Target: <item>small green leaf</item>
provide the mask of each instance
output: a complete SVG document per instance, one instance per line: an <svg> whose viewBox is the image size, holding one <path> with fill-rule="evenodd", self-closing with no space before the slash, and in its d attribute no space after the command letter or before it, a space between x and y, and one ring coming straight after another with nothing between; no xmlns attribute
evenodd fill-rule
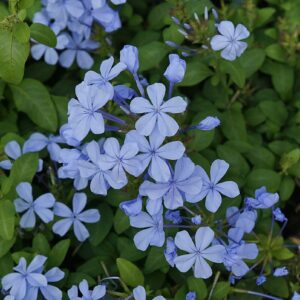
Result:
<svg viewBox="0 0 300 300"><path fill-rule="evenodd" d="M11 248L14 244L16 239L14 238L10 240L5 240L0 238L0 258L4 256Z"/></svg>
<svg viewBox="0 0 300 300"><path fill-rule="evenodd" d="M13 260L10 254L8 252L8 254L0 258L0 276L2 277L6 275L12 271L14 264L13 265Z"/></svg>
<svg viewBox="0 0 300 300"><path fill-rule="evenodd" d="M183 81L178 85L181 86L192 86L197 84L201 82L208 77L213 75L213 74L212 70L211 70L197 58L198 59L193 59L187 62L186 71Z"/></svg>
<svg viewBox="0 0 300 300"><path fill-rule="evenodd" d="M145 271L144 269L145 274L148 274L160 269L168 266L168 265L164 256L163 249L161 248L156 247L152 247L150 250L145 263Z"/></svg>
<svg viewBox="0 0 300 300"><path fill-rule="evenodd" d="M254 190L261 187L262 186L266 186L269 192L274 192L278 191L280 184L281 180L281 176L279 174L272 170L266 169L253 169L247 177L246 180L246 184L245 188L246 190L249 194L253 194Z"/></svg>
<svg viewBox="0 0 300 300"><path fill-rule="evenodd" d="M27 114L31 120L43 129L53 132L56 131L58 123L56 110L49 93L47 89L43 84L36 80L32 79L24 79L20 85L10 85L13 94L13 98L15 102L17 109Z"/></svg>
<svg viewBox="0 0 300 300"><path fill-rule="evenodd" d="M113 213L111 209L107 204L104 203L99 205L99 209L101 216L101 218L99 222L90 225L89 228L90 236L89 240L92 245L95 246L99 245L105 238L109 232L113 224Z"/></svg>
<svg viewBox="0 0 300 300"><path fill-rule="evenodd" d="M208 291L205 283L203 279L193 277L189 277L187 280L187 283L189 291L193 291L196 292L197 298L195 299L199 300L203 300L206 299Z"/></svg>
<svg viewBox="0 0 300 300"><path fill-rule="evenodd" d="M62 264L66 256L70 246L70 241L71 240L67 239L59 242L52 248L49 254L47 262L47 268L58 267Z"/></svg>
<svg viewBox="0 0 300 300"><path fill-rule="evenodd" d="M55 47L57 43L57 39L55 33L47 26L43 24L37 23L33 23L30 27L30 33L32 38L36 41L40 43L53 48Z"/></svg>
<svg viewBox="0 0 300 300"><path fill-rule="evenodd" d="M225 60L222 60L220 64L220 69L221 71L230 75L231 80L241 88L245 85L246 76L243 67L237 62L239 61L234 62L230 62Z"/></svg>
<svg viewBox="0 0 300 300"><path fill-rule="evenodd" d="M265 54L264 50L260 49L251 49L247 51L239 58L240 65L242 66L242 67L245 73L246 78L248 78L254 74L262 65L265 59Z"/></svg>
<svg viewBox="0 0 300 300"><path fill-rule="evenodd" d="M286 173L288 169L295 165L300 159L300 149L295 149L283 155L280 161L280 166L282 170L282 171Z"/></svg>
<svg viewBox="0 0 300 300"><path fill-rule="evenodd" d="M144 45L139 48L140 67L140 71L146 71L150 69L155 67L159 67L161 60L165 57L168 52L168 48L164 43L156 41L151 42L151 43Z"/></svg>
<svg viewBox="0 0 300 300"><path fill-rule="evenodd" d="M285 63L287 59L287 57L286 53L282 47L278 44L272 44L265 49L267 56L277 61Z"/></svg>
<svg viewBox="0 0 300 300"><path fill-rule="evenodd" d="M0 28L0 66L1 64L0 73L0 77L5 81L9 83L18 84L20 83L23 77L24 73L24 69L25 63L29 54L29 42L21 43L14 35L12 30Z"/></svg>
<svg viewBox="0 0 300 300"><path fill-rule="evenodd" d="M136 265L127 260L122 258L118 258L117 261L117 265L120 275L121 279L127 284L132 287L136 287L144 284L144 276L143 274Z"/></svg>
<svg viewBox="0 0 300 300"><path fill-rule="evenodd" d="M32 247L36 253L42 254L43 255L48 256L48 255L50 251L50 246L47 239L43 234L39 233L33 238L33 242Z"/></svg>
<svg viewBox="0 0 300 300"><path fill-rule="evenodd" d="M114 228L117 234L119 234L123 232L130 227L129 219L128 216L121 210L119 208L115 214L114 219Z"/></svg>
<svg viewBox="0 0 300 300"><path fill-rule="evenodd" d="M15 208L12 202L8 200L1 200L0 203L0 235L4 240L8 240L8 241L12 240L14 234L15 218Z"/></svg>
<svg viewBox="0 0 300 300"><path fill-rule="evenodd" d="M225 299L229 293L230 291L230 283L228 282L218 282L215 287L212 295L212 299L214 300L218 300Z"/></svg>

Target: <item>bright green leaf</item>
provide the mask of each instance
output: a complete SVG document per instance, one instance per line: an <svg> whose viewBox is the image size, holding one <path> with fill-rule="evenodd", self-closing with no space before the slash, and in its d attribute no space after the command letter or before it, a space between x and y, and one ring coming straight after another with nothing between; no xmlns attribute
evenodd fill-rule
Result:
<svg viewBox="0 0 300 300"><path fill-rule="evenodd" d="M36 41L49 47L55 48L53 47L55 47L57 43L57 39L55 33L47 26L43 24L38 23L34 23L30 26L30 30L31 38L32 38Z"/></svg>
<svg viewBox="0 0 300 300"><path fill-rule="evenodd" d="M117 258L117 265L120 275L121 279L127 284L132 287L136 287L144 284L144 276L143 274L138 267L129 261L125 259L121 258Z"/></svg>
<svg viewBox="0 0 300 300"><path fill-rule="evenodd" d="M12 202L8 200L0 200L0 235L4 240L8 240L8 241L12 240L14 234L15 220L15 208Z"/></svg>

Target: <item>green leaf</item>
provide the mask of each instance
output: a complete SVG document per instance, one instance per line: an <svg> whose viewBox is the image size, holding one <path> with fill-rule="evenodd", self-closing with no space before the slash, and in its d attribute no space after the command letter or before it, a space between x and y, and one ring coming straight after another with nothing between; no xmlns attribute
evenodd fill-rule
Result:
<svg viewBox="0 0 300 300"><path fill-rule="evenodd" d="M169 14L169 12L171 8L172 7L170 3L169 3L163 2L165 3L161 3L153 7L149 13L148 16L149 29L158 30L162 28L166 25L165 19L167 18L170 19Z"/></svg>
<svg viewBox="0 0 300 300"><path fill-rule="evenodd" d="M187 284L189 291L193 291L196 292L197 298L195 299L199 300L203 300L206 299L208 291L205 283L203 279L193 277L189 277L187 280Z"/></svg>
<svg viewBox="0 0 300 300"><path fill-rule="evenodd" d="M90 225L89 228L90 236L89 240L92 245L95 246L99 245L105 238L109 232L113 224L113 213L111 209L107 204L104 203L99 205L99 209L101 216L101 218L99 222Z"/></svg>
<svg viewBox="0 0 300 300"><path fill-rule="evenodd" d="M134 240L123 237L118 237L117 242L117 247L121 257L133 262L139 260L147 255L147 252L138 250L135 246L133 241Z"/></svg>
<svg viewBox="0 0 300 300"><path fill-rule="evenodd" d="M59 242L52 248L49 254L47 262L47 268L58 267L62 264L66 256L70 246L70 239L66 239Z"/></svg>
<svg viewBox="0 0 300 300"><path fill-rule="evenodd" d="M30 32L31 38L32 38L36 41L49 47L53 48L55 47L57 43L57 39L55 33L47 26L43 24L37 23L33 23L30 27Z"/></svg>
<svg viewBox="0 0 300 300"><path fill-rule="evenodd" d="M14 244L16 240L15 238L14 238L10 240L5 240L0 238L0 258L4 256L11 248Z"/></svg>
<svg viewBox="0 0 300 300"><path fill-rule="evenodd" d="M267 281L264 284L264 288L273 295L287 299L289 295L289 290L287 282L285 278L281 277L269 277Z"/></svg>
<svg viewBox="0 0 300 300"><path fill-rule="evenodd" d="M162 59L166 56L168 52L168 48L164 43L156 41L151 42L151 43L144 45L139 48L140 67L139 71L146 71L150 69L155 67L159 67L159 65Z"/></svg>
<svg viewBox="0 0 300 300"><path fill-rule="evenodd" d="M33 178L36 173L38 166L38 154L36 153L26 153L19 157L14 163L10 172L10 174L6 187L5 194L9 194L10 196L14 196L16 195L15 190L16 186L21 182L31 182ZM2 189L4 189L3 186Z"/></svg>
<svg viewBox="0 0 300 300"><path fill-rule="evenodd" d="M127 260L122 258L118 258L117 261L117 265L120 275L121 279L127 284L132 287L134 287L145 284L144 283L144 276L143 274L136 265Z"/></svg>
<svg viewBox="0 0 300 300"><path fill-rule="evenodd" d="M54 105L52 101L49 93L47 89L43 84L36 80L32 79L24 79L20 85L10 85L15 103L18 110L26 113L33 122L37 124L41 128L55 133L58 124L57 115Z"/></svg>
<svg viewBox="0 0 300 300"><path fill-rule="evenodd" d="M114 219L114 228L117 234L119 234L123 232L130 227L129 219L124 212L120 209L119 208L115 214Z"/></svg>
<svg viewBox="0 0 300 300"><path fill-rule="evenodd" d="M283 248L278 250L272 251L272 257L273 255L276 259L281 260L286 260L290 259L296 255L293 252L286 248Z"/></svg>
<svg viewBox="0 0 300 300"><path fill-rule="evenodd" d="M163 38L165 42L167 41L171 41L177 43L177 44L181 44L184 40L185 39L183 35L177 30L179 29L178 25L174 24L171 24L170 26L164 29L163 34Z"/></svg>
<svg viewBox="0 0 300 300"><path fill-rule="evenodd" d="M145 274L148 274L160 269L168 266L168 265L164 256L163 249L161 248L156 247L152 247L150 250L145 263L145 268L144 270Z"/></svg>
<svg viewBox="0 0 300 300"><path fill-rule="evenodd" d="M14 265L13 262L12 258L10 254L8 254L0 258L0 276L2 277L6 275L12 271Z"/></svg>
<svg viewBox="0 0 300 300"><path fill-rule="evenodd" d="M234 106L229 110L224 113L223 114L221 118L221 125L222 123L221 129L223 133L229 140L233 140L246 141L247 139L247 135L246 126L243 114L241 112L241 108L239 105L235 105L237 106Z"/></svg>
<svg viewBox="0 0 300 300"><path fill-rule="evenodd" d="M283 155L280 161L280 166L283 172L286 173L288 169L295 165L300 159L300 149L297 148Z"/></svg>
<svg viewBox="0 0 300 300"><path fill-rule="evenodd" d="M238 61L232 62L227 61L225 60L221 60L220 66L220 70L225 73L229 74L232 81L236 84L241 88L245 85L246 75L245 77L245 72L241 65L240 65Z"/></svg>
<svg viewBox="0 0 300 300"><path fill-rule="evenodd" d="M0 77L5 81L9 83L15 84L19 84L23 77L24 73L24 69L25 63L29 54L29 42L21 43L14 35L12 30L5 29L0 27L0 66L1 64L0 73Z"/></svg>
<svg viewBox="0 0 300 300"><path fill-rule="evenodd" d="M258 16L257 20L254 25L255 25L255 28L259 27L265 24L271 20L273 15L275 14L276 10L272 7L268 7L266 8L262 8L258 10Z"/></svg>
<svg viewBox="0 0 300 300"><path fill-rule="evenodd" d="M259 107L268 119L269 119L279 126L283 126L285 122L288 117L288 112L286 106L281 101L277 101L267 100L268 101L263 101L259 103Z"/></svg>
<svg viewBox="0 0 300 300"><path fill-rule="evenodd" d="M260 168L268 168L273 169L275 164L275 157L273 153L266 148L258 146L254 146L253 149L245 154L247 158L255 167Z"/></svg>
<svg viewBox="0 0 300 300"><path fill-rule="evenodd" d="M266 169L253 169L249 174L248 176L247 176L245 189L249 194L253 194L254 190L261 187L262 186L266 186L269 192L274 192L278 191L280 184L281 180L281 176L279 174L272 170Z"/></svg>
<svg viewBox="0 0 300 300"><path fill-rule="evenodd" d="M197 58L198 59L193 59L187 62L186 71L183 81L178 85L181 86L191 86L195 85L199 83L208 77L213 75L213 74L212 70L211 70Z"/></svg>
<svg viewBox="0 0 300 300"><path fill-rule="evenodd" d="M287 61L287 57L286 53L282 47L278 44L272 44L265 49L267 56L277 61L285 63Z"/></svg>
<svg viewBox="0 0 300 300"><path fill-rule="evenodd" d="M39 233L33 238L33 242L32 247L36 253L42 254L43 255L48 256L48 255L50 251L50 246L47 239L43 234Z"/></svg>
<svg viewBox="0 0 300 300"><path fill-rule="evenodd" d="M230 283L228 282L218 282L215 287L212 295L212 299L214 300L218 300L225 299L229 293L231 288L230 287Z"/></svg>
<svg viewBox="0 0 300 300"><path fill-rule="evenodd" d="M295 189L296 185L295 180L293 180L293 178L289 176L284 176L281 182L279 192L280 198L282 201L286 201L289 200L293 193Z"/></svg>
<svg viewBox="0 0 300 300"><path fill-rule="evenodd" d="M248 78L254 74L262 65L265 59L265 54L264 50L260 49L251 49L247 51L239 58L239 62L243 69L245 73L246 78Z"/></svg>
<svg viewBox="0 0 300 300"><path fill-rule="evenodd" d="M12 240L14 234L15 220L15 208L12 202L8 200L1 200L0 203L0 235L3 239L8 241Z"/></svg>
<svg viewBox="0 0 300 300"><path fill-rule="evenodd" d="M294 72L293 68L287 65L281 64L277 64L277 63L273 65L272 74L272 79L273 85L275 89L283 99L287 98L289 95L293 87L294 83Z"/></svg>
<svg viewBox="0 0 300 300"><path fill-rule="evenodd" d="M29 42L30 36L30 31L29 27L26 23L20 22L21 23L16 23L13 27L13 34L17 39L20 43L25 43Z"/></svg>

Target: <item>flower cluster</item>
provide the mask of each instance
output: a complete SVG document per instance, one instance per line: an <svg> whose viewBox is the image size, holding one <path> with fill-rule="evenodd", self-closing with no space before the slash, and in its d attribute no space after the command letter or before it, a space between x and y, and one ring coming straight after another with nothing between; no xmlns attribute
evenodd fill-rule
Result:
<svg viewBox="0 0 300 300"><path fill-rule="evenodd" d="M272 227L277 220L285 226L287 219L279 208L273 207L279 200L278 194L270 193L263 187L257 190L254 197L246 197L241 207L230 205L230 199L239 200L240 191L236 183L225 178L230 165L225 160L215 159L208 170L193 162L180 139L185 141L187 130L211 130L220 125L219 119L213 116L208 116L198 123L187 128L180 128L180 118L176 119L176 115L183 116L189 101L180 96L173 96L175 85L183 80L186 64L177 54L171 54L169 58L170 62L164 74L168 82L168 93L164 83L149 84L138 72L139 68L138 49L127 44L121 51L118 64L110 57L101 63L99 72L87 71L82 82L76 86L76 98L70 99L68 107L68 122L61 127L59 136L49 138L39 133L32 134L23 146L28 151L40 151L46 147L52 160L60 165L57 171L57 179L71 179L76 190L88 188L95 195L107 195L109 189L121 189L129 185L135 187L133 199L121 203L120 207L129 218L131 227L139 229L132 239L137 249L144 251L151 246L161 247L165 246L165 258L169 265L184 273L192 269L196 278L210 278L213 273L214 263L223 265L229 271L231 283L245 275L259 265L261 261L255 261L254 266L248 267L249 260L256 260L258 253L257 240L249 239L256 236L253 232L257 218L257 210L268 209L272 212ZM33 201L30 183L22 183L16 187L19 198L14 201L17 212L25 212L20 221L20 226L26 228L35 226L36 215L45 223L55 221L52 228L55 233L63 237L73 225L75 235L80 242L86 240L89 234L83 223L93 223L99 221L100 215L96 209L83 210L87 202L87 196L83 193L74 193L72 210L63 203L56 202L52 194L47 193ZM100 285L90 292L86 280L78 286L83 299L99 299L105 295L105 287ZM137 88L124 85L115 85L111 82L123 71L130 72ZM139 285L130 296L137 300L146 299L146 290ZM75 285L67 292L71 299L81 299L78 295L78 289ZM274 270L273 276L285 276L288 272L286 268L280 267ZM257 280L258 285L265 281L264 263ZM186 299L195 299L192 291L187 294ZM14 285L6 284L4 289L8 290ZM163 300L163 296L157 296L155 300ZM54 220L55 215L62 220Z"/></svg>
<svg viewBox="0 0 300 300"><path fill-rule="evenodd" d="M44 56L44 59L47 64L54 65L58 62L62 67L69 68L75 60L78 66L83 69L90 69L94 61L89 52L96 50L100 47L100 43L92 40L93 28L93 24L99 24L107 32L111 32L121 27L121 23L118 11L111 8L107 1L75 0L46 0L42 2L43 7L41 11L34 14L33 23L40 23L51 28L57 37L57 44L55 49L42 44L36 44L32 46L31 51L32 57L37 60ZM117 5L125 3L127 0L111 0L112 4Z"/></svg>
<svg viewBox="0 0 300 300"><path fill-rule="evenodd" d="M248 43L241 41L248 38L250 34L246 27L240 23L235 27L233 23L227 20L219 22L219 18L216 10L212 9L212 14L214 18L215 24L218 34L211 37L208 24L209 16L207 7L205 7L204 14L204 20L200 20L199 16L195 12L194 17L190 24L186 23L181 23L176 17L172 17L173 22L179 26L178 31L188 40L195 44L196 42L201 44L202 49L208 49L210 48L215 51L221 50L221 57L227 60L232 61L241 56L247 48L247 44ZM166 42L170 47L175 47L181 50L183 56L189 56L197 54L198 51L196 49L184 46L181 46L171 41ZM208 45L207 41L210 41Z"/></svg>
<svg viewBox="0 0 300 300"><path fill-rule="evenodd" d="M53 224L53 232L61 236L65 235L69 229L73 226L75 235L78 240L82 242L89 237L89 233L83 223L97 223L100 219L100 215L97 209L90 209L83 211L84 208L87 202L87 196L83 193L75 193L73 199L73 210L71 210L63 203L57 202L51 193L47 193L40 196L35 200L33 200L32 191L32 186L26 182L21 182L16 188L19 198L15 199L14 204L17 212L23 214L20 220L20 226L23 228L31 228L35 227L36 221L36 215L45 223L53 222L54 216L57 216L63 218Z"/></svg>

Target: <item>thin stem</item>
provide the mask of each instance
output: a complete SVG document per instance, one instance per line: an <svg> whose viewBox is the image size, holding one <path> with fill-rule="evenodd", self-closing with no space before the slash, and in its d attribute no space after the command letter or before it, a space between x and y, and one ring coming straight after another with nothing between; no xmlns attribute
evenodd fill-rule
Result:
<svg viewBox="0 0 300 300"><path fill-rule="evenodd" d="M134 75L133 73L134 79L135 80L139 91L142 97L145 97L144 89L136 72Z"/></svg>
<svg viewBox="0 0 300 300"><path fill-rule="evenodd" d="M191 215L196 216L196 213L195 213L188 208L189 207L183 206L183 210L184 209L191 214Z"/></svg>
<svg viewBox="0 0 300 300"><path fill-rule="evenodd" d="M282 235L282 233L285 228L287 224L288 220L284 221L284 223L280 230L279 235Z"/></svg>
<svg viewBox="0 0 300 300"><path fill-rule="evenodd" d="M210 293L208 299L209 300L210 300L213 294L213 292L220 276L220 271L218 271L214 279L212 287L210 291Z"/></svg>
<svg viewBox="0 0 300 300"><path fill-rule="evenodd" d="M284 300L281 298L276 297L261 293L252 291L246 290L235 288L233 288L232 291L238 293L248 294L260 297L264 297L268 299L277 300Z"/></svg>
<svg viewBox="0 0 300 300"><path fill-rule="evenodd" d="M168 95L169 100L172 96L174 84L173 82L170 82L169 86Z"/></svg>
<svg viewBox="0 0 300 300"><path fill-rule="evenodd" d="M194 226L184 225L170 224L166 224L165 226L164 224L164 228L194 228Z"/></svg>

